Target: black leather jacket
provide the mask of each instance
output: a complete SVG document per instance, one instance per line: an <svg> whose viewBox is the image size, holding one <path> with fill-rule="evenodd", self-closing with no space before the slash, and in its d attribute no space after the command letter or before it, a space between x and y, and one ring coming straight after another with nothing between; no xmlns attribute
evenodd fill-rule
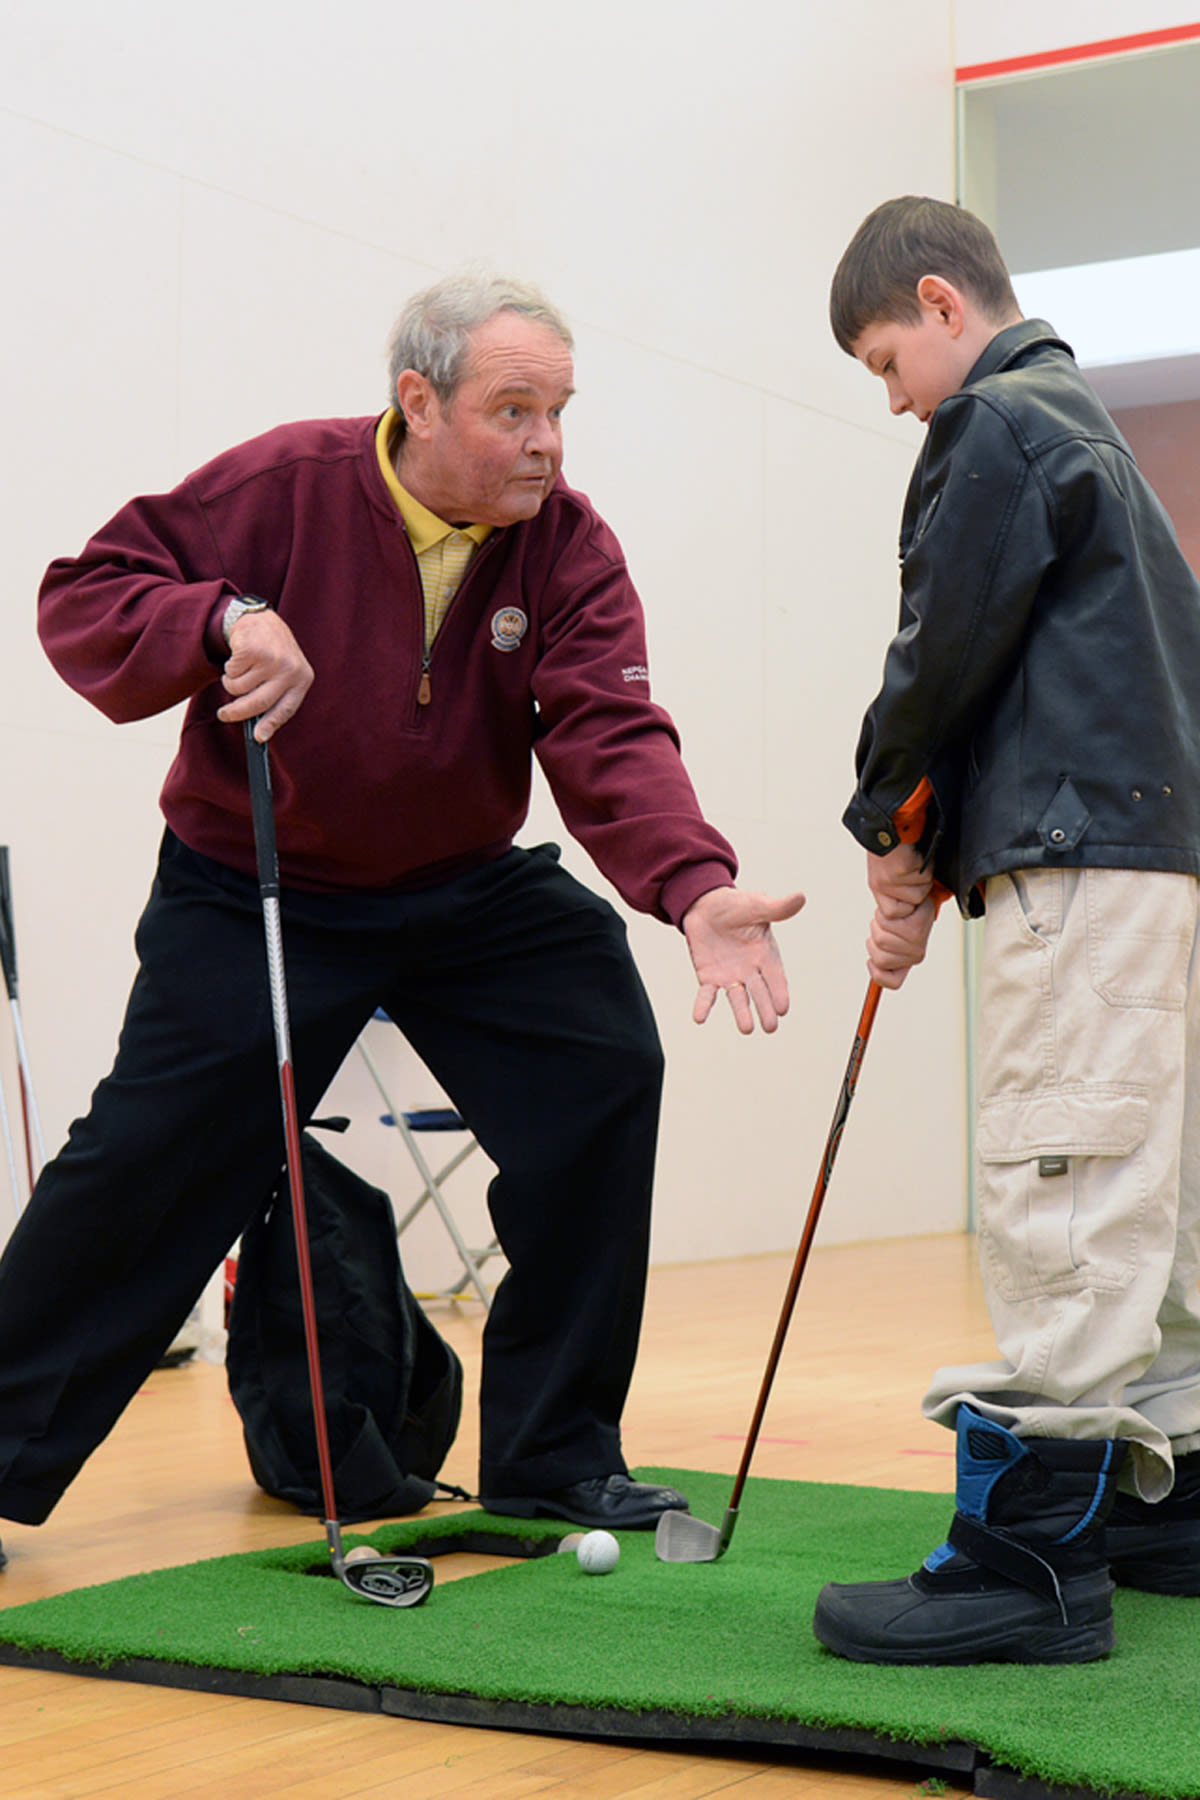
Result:
<svg viewBox="0 0 1200 1800"><path fill-rule="evenodd" d="M965 914L982 912L981 882L994 873L1049 864L1200 871L1200 587L1183 558L1172 526L1125 443L1064 344L1044 321L1031 320L1004 329L994 338L960 389L936 408L908 490L902 525L900 627L887 652L883 685L865 718L857 752L858 787L843 820L867 850L882 854L896 843L895 813L927 777L934 791L923 844Z"/></svg>

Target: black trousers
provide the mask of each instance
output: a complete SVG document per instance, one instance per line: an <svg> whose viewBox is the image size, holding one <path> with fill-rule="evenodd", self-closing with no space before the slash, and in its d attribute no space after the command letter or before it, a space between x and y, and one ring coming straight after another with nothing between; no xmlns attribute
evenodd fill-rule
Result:
<svg viewBox="0 0 1200 1800"><path fill-rule="evenodd" d="M553 845L508 855L435 889L402 896L284 894L281 911L299 1110L308 1119L376 1006L383 1006L445 1089L499 1169L488 1193L493 1222L509 1263L484 1330L479 1491L492 1496L538 1492L623 1469L619 1428L640 1332L663 1059L653 1017L615 910L560 869ZM140 963L112 1070L41 1179L0 1260L0 1517L41 1523L162 1354L225 1253L278 1179L284 1144L257 883L191 852L168 832L137 942Z"/></svg>

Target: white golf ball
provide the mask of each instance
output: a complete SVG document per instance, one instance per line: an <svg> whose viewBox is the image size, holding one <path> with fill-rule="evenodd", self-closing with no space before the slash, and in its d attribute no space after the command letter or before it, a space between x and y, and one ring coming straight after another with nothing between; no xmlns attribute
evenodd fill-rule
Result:
<svg viewBox="0 0 1200 1800"><path fill-rule="evenodd" d="M619 1560L620 1550L617 1539L607 1530L593 1530L584 1535L577 1547L576 1553L579 1564L588 1574L607 1574L615 1568Z"/></svg>
<svg viewBox="0 0 1200 1800"><path fill-rule="evenodd" d="M375 1560L380 1553L372 1546L364 1544L349 1550L344 1557L344 1563L348 1565L354 1563Z"/></svg>

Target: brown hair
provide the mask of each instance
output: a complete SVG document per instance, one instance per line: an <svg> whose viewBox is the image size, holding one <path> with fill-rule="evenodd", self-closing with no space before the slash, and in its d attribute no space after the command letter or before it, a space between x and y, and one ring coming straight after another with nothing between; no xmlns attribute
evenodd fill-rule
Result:
<svg viewBox="0 0 1200 1800"><path fill-rule="evenodd" d="M882 203L860 225L836 268L830 292L830 323L839 346L849 354L866 327L882 319L914 324L921 315L916 287L925 275L938 275L967 292L989 317L999 320L1018 308L1010 277L992 232L973 214L958 206L927 197L905 196Z"/></svg>

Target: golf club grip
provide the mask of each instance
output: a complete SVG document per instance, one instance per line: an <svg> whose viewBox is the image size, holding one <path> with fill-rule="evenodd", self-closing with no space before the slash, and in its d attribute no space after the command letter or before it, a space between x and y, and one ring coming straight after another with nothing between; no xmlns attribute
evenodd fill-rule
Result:
<svg viewBox="0 0 1200 1800"><path fill-rule="evenodd" d="M3 967L3 974L8 997L14 999L17 993L17 966L8 845L0 846L0 961Z"/></svg>
<svg viewBox="0 0 1200 1800"><path fill-rule="evenodd" d="M872 979L868 986L813 1193L746 1442L729 1503L731 1513L738 1509L748 1472L816 1230L882 992L879 984Z"/></svg>
<svg viewBox="0 0 1200 1800"><path fill-rule="evenodd" d="M260 890L264 898L277 898L279 894L279 870L270 773L268 744L257 740L253 734L257 720L249 719L244 722L244 730L255 846Z"/></svg>

